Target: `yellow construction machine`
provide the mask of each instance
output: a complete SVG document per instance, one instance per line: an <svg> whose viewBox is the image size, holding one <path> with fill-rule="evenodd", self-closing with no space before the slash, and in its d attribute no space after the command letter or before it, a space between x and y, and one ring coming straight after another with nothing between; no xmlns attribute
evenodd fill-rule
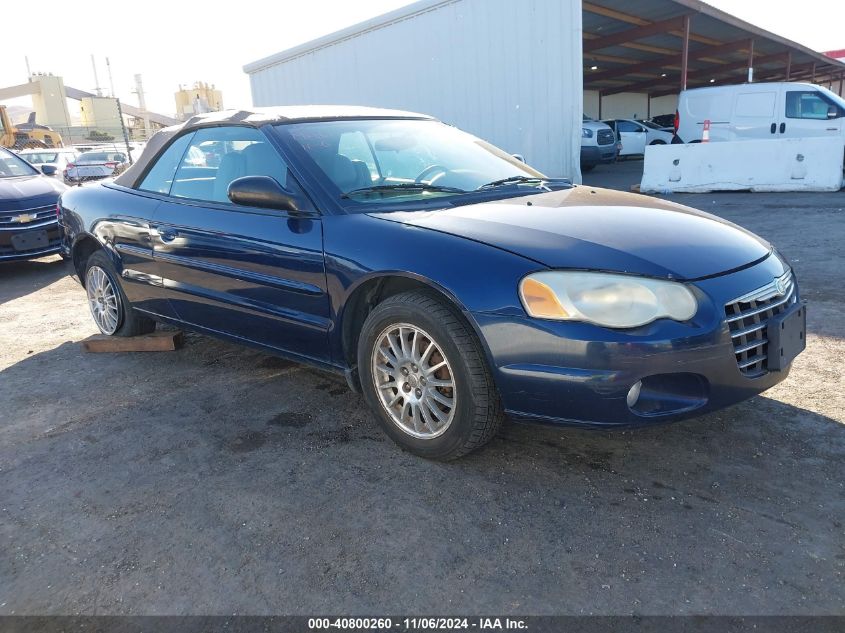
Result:
<svg viewBox="0 0 845 633"><path fill-rule="evenodd" d="M46 148L63 147L63 141L61 135L47 126L35 124L35 112L31 113L27 123L13 126L9 118L5 106L0 105L0 146L16 150L32 148Z"/></svg>

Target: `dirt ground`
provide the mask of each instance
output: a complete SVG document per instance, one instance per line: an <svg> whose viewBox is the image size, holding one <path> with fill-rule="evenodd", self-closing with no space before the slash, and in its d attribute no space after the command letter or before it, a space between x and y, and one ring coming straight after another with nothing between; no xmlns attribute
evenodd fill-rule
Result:
<svg viewBox="0 0 845 633"><path fill-rule="evenodd" d="M193 334L175 354L83 354L79 342L96 331L80 288L58 257L0 267L0 614L311 614L315 613L558 614L845 614L845 340L845 285L842 280L845 233L845 193L789 195L738 194L685 196L679 200L741 223L775 243L794 264L809 311L809 345L786 382L745 404L695 420L641 431L602 432L510 425L485 450L453 464L431 463L403 453L383 437L361 399L348 391L343 380L259 353ZM625 182L624 164L609 175ZM589 180L602 181L602 167Z"/></svg>

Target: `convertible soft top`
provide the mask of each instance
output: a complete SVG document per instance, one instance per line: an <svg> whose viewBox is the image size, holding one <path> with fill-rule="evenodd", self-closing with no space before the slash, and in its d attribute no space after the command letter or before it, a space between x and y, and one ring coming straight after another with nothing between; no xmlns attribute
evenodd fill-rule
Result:
<svg viewBox="0 0 845 633"><path fill-rule="evenodd" d="M258 127L268 124L296 121L312 121L366 118L427 119L434 118L417 113L395 110L356 106L318 105L288 106L254 108L247 110L229 110L196 115L181 124L162 129L151 137L139 159L128 169L114 180L115 184L135 189L141 176L144 175L150 162L156 157L161 149L175 136L188 129L228 125L247 125Z"/></svg>

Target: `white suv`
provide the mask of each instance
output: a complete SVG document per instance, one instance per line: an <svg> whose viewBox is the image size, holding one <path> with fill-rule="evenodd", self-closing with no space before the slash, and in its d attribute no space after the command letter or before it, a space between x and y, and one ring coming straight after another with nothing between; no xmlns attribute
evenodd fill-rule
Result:
<svg viewBox="0 0 845 633"><path fill-rule="evenodd" d="M598 164L612 163L616 161L619 150L616 137L609 126L584 115L583 118L581 143L580 164L582 172L589 172Z"/></svg>

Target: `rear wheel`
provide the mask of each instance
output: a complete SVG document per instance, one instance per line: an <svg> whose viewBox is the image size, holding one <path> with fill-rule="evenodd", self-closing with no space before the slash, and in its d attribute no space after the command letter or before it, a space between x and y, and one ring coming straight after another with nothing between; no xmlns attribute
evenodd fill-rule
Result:
<svg viewBox="0 0 845 633"><path fill-rule="evenodd" d="M582 173L588 173L592 171L595 167L597 165L581 165L581 169Z"/></svg>
<svg viewBox="0 0 845 633"><path fill-rule="evenodd" d="M93 318L100 331L105 335L127 337L150 333L155 330L156 325L154 321L135 312L132 308L117 280L118 276L113 264L106 254L101 251L96 251L87 260L84 278L89 307Z"/></svg>
<svg viewBox="0 0 845 633"><path fill-rule="evenodd" d="M430 459L447 460L458 458L487 443L497 432L503 417L495 387L478 340L454 309L432 294L424 291L413 291L388 298L372 311L364 324L359 342L358 365L364 395L387 435L403 448L413 453Z"/></svg>

